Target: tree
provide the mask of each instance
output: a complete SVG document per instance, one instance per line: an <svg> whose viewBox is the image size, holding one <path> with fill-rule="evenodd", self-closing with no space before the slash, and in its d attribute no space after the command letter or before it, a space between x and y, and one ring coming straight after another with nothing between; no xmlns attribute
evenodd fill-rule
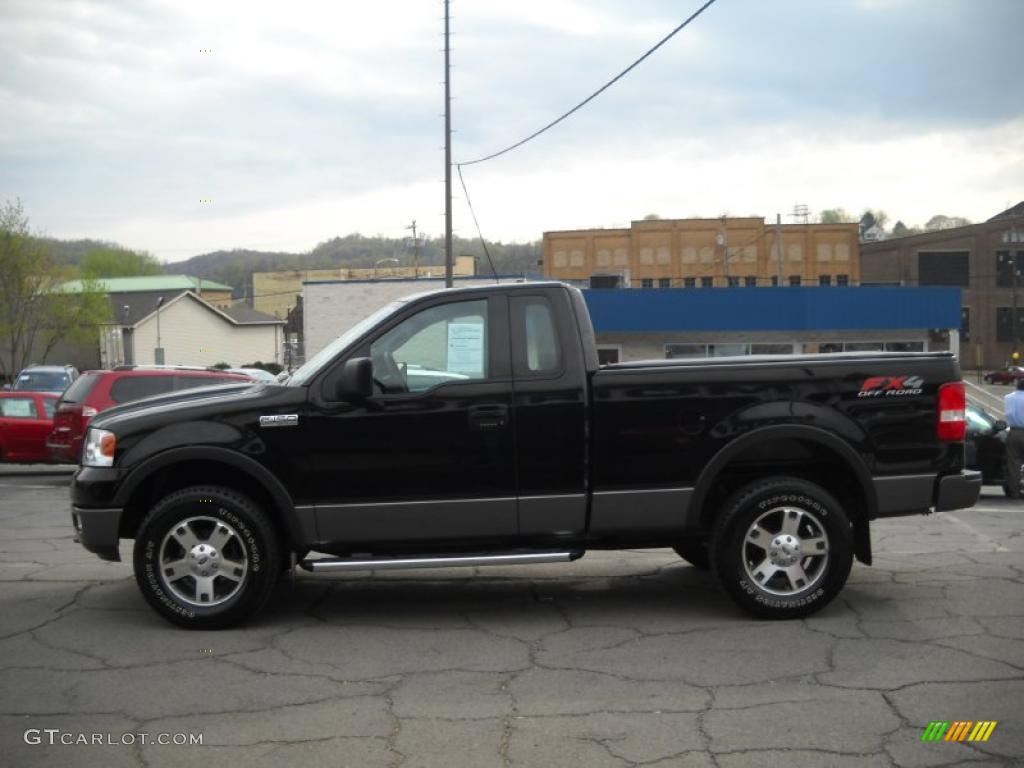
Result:
<svg viewBox="0 0 1024 768"><path fill-rule="evenodd" d="M20 201L7 201L0 208L0 306L0 376L12 378L30 362L44 362L59 340L77 343L97 342L97 324L107 321L110 314L109 301L94 281L86 279L82 284L80 292L61 289L62 284L76 275L70 269L56 264L44 242L32 235Z"/></svg>
<svg viewBox="0 0 1024 768"><path fill-rule="evenodd" d="M86 253L82 261L81 270L83 277L96 279L112 277L158 275L163 274L162 264L149 252L138 252L114 247L102 246L93 248Z"/></svg>
<svg viewBox="0 0 1024 768"><path fill-rule="evenodd" d="M889 218L888 214L884 211L880 209L873 209L867 208L864 212L860 220L863 221L865 217L870 216L873 220L873 224L878 226L878 228L884 231Z"/></svg>
<svg viewBox="0 0 1024 768"><path fill-rule="evenodd" d="M925 231L936 231L971 225L972 222L967 218L955 216L951 217L943 215L935 215L929 219L925 226Z"/></svg>
<svg viewBox="0 0 1024 768"><path fill-rule="evenodd" d="M854 222L855 218L842 208L824 209L819 214L819 222L823 224L833 224Z"/></svg>
<svg viewBox="0 0 1024 768"><path fill-rule="evenodd" d="M906 238L914 234L921 234L921 229L915 226L908 226L901 221L897 221L893 226L893 238Z"/></svg>
<svg viewBox="0 0 1024 768"><path fill-rule="evenodd" d="M662 219L658 214L653 213L649 213L643 217L642 221L654 221Z"/></svg>

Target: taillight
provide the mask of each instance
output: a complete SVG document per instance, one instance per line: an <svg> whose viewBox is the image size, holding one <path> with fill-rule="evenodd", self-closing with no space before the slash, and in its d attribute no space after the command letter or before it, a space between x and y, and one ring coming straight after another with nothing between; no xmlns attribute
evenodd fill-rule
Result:
<svg viewBox="0 0 1024 768"><path fill-rule="evenodd" d="M97 409L87 406L83 406L81 410L81 416L85 418L91 418L97 415L98 412Z"/></svg>
<svg viewBox="0 0 1024 768"><path fill-rule="evenodd" d="M948 442L961 442L965 440L966 432L966 416L965 412L966 402L964 385L962 381L942 384L939 388L938 395L936 433L938 440Z"/></svg>

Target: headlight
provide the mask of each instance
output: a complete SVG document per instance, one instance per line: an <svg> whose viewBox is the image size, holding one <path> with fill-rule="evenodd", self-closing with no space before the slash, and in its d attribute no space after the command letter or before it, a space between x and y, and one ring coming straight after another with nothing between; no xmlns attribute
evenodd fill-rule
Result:
<svg viewBox="0 0 1024 768"><path fill-rule="evenodd" d="M116 445L116 436L111 432L100 429L89 429L83 451L82 466L109 467L113 465Z"/></svg>

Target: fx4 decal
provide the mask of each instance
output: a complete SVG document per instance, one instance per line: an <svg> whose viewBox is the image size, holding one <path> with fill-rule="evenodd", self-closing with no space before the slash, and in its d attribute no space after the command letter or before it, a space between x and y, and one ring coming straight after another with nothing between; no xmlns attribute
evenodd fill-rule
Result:
<svg viewBox="0 0 1024 768"><path fill-rule="evenodd" d="M857 398L907 396L920 395L923 391L924 379L918 376L875 376L865 380L858 393Z"/></svg>

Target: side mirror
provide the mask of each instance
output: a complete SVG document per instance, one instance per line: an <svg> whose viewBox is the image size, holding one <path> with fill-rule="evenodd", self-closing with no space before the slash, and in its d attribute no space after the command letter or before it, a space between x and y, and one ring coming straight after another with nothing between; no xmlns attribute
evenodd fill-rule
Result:
<svg viewBox="0 0 1024 768"><path fill-rule="evenodd" d="M996 433L1006 430L1008 427L1007 423L1003 420L996 420L993 425L993 432Z"/></svg>
<svg viewBox="0 0 1024 768"><path fill-rule="evenodd" d="M337 391L339 399L351 401L365 400L373 395L373 367L371 358L352 358L344 363Z"/></svg>

